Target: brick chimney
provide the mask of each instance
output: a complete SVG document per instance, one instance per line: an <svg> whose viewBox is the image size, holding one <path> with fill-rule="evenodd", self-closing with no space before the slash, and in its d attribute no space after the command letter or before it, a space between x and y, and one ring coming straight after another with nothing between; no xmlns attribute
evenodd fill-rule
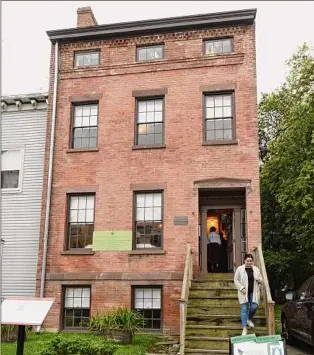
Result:
<svg viewBox="0 0 314 355"><path fill-rule="evenodd" d="M98 24L92 11L91 7L83 7L77 9L77 27L85 27L94 26L98 25Z"/></svg>

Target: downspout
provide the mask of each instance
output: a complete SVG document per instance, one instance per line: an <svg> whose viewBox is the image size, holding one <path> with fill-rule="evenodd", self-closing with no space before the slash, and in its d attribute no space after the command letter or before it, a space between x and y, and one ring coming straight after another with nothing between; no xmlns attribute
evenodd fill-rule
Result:
<svg viewBox="0 0 314 355"><path fill-rule="evenodd" d="M42 263L41 277L40 290L40 297L44 297L44 291L46 272L47 253L48 245L48 235L49 225L50 209L51 201L52 179L53 159L54 147L55 135L56 113L57 90L58 72L58 43L56 40L55 47L55 51L54 60L55 58L54 67L54 77L53 98L52 119L51 126L50 149L49 157L48 178L48 182L46 204L45 222L44 235L44 241Z"/></svg>

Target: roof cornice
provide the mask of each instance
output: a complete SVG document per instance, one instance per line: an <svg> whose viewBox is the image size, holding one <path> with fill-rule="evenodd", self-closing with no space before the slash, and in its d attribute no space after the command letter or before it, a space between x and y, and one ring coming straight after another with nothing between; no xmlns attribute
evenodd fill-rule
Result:
<svg viewBox="0 0 314 355"><path fill-rule="evenodd" d="M228 25L253 24L256 16L256 9L246 9L242 10L215 13L176 17L138 21L117 23L104 25L100 25L88 27L75 28L47 31L47 34L52 42L59 41L71 41L113 37L150 34L180 30L186 30L194 28L215 27Z"/></svg>

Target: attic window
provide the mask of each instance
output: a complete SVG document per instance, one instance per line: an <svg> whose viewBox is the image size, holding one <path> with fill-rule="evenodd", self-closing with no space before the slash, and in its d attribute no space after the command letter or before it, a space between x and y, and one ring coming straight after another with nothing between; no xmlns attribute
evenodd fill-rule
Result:
<svg viewBox="0 0 314 355"><path fill-rule="evenodd" d="M79 52L75 53L75 67L91 66L98 65L99 65L99 51L94 51L90 52Z"/></svg>

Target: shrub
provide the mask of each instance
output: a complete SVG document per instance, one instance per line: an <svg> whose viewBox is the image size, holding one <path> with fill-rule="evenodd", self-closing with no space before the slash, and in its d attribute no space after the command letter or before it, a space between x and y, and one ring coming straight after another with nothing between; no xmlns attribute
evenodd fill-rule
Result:
<svg viewBox="0 0 314 355"><path fill-rule="evenodd" d="M18 326L14 325L1 325L1 340L4 342L15 342L17 339L18 330Z"/></svg>
<svg viewBox="0 0 314 355"><path fill-rule="evenodd" d="M56 338L47 343L46 349L42 350L39 355L112 355L118 347L116 344L104 341L96 341L93 339L75 337L68 339L63 339L60 337L56 337Z"/></svg>

